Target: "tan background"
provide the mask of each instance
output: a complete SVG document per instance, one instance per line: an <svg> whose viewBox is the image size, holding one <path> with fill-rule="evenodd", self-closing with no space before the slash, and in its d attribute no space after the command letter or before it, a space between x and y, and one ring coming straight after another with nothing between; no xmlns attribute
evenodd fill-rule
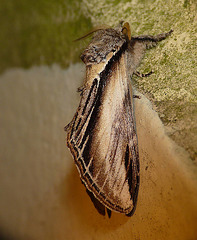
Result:
<svg viewBox="0 0 197 240"><path fill-rule="evenodd" d="M5 72L0 79L0 102L1 106L0 125L1 139L0 150L1 156L0 179L0 222L1 232L16 239L44 240L101 239L162 239L197 240L197 197L196 170L184 151L176 146L164 133L164 129L158 117L157 113L153 111L150 102L143 97L135 100L137 126L140 152L141 172L141 181L138 204L134 216L130 218L118 213L112 213L111 220L98 214L86 193L80 179L72 158L65 144L65 133L63 128L71 119L77 107L79 96L76 92L77 87L80 86L85 71L81 64L73 65L67 70L63 70L55 64L52 68L44 67L34 67L28 70L15 69Z"/></svg>

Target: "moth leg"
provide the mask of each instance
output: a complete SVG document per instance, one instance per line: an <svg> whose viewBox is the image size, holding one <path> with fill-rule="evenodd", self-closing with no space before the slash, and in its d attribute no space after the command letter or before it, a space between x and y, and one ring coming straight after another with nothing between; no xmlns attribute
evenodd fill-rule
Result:
<svg viewBox="0 0 197 240"><path fill-rule="evenodd" d="M144 74L137 71L136 71L132 74L134 74L139 77L144 78L142 77L147 77L153 73L153 71L151 71L148 73ZM141 99L142 98L138 95L133 95L133 98Z"/></svg>
<svg viewBox="0 0 197 240"><path fill-rule="evenodd" d="M82 92L84 87L82 86L77 88L77 92Z"/></svg>
<svg viewBox="0 0 197 240"><path fill-rule="evenodd" d="M170 30L169 32L159 34L155 36L151 35L143 35L135 37L133 37L133 39L143 41L147 41L158 42L163 40L169 36L173 31L174 30Z"/></svg>
<svg viewBox="0 0 197 240"><path fill-rule="evenodd" d="M151 71L148 73L144 74L137 71L136 71L132 74L134 74L139 77L144 78L142 77L147 77L153 73L153 71Z"/></svg>
<svg viewBox="0 0 197 240"><path fill-rule="evenodd" d="M146 44L146 48L149 49L156 46L158 42L159 42L163 40L169 36L173 31L174 30L170 30L169 32L159 34L155 36L151 35L143 35L135 37L132 38L138 41L143 42Z"/></svg>
<svg viewBox="0 0 197 240"><path fill-rule="evenodd" d="M64 128L64 131L68 131L69 128L71 123L67 124Z"/></svg>
<svg viewBox="0 0 197 240"><path fill-rule="evenodd" d="M84 90L84 86L79 87L77 88L77 92L79 92L81 97L82 95Z"/></svg>
<svg viewBox="0 0 197 240"><path fill-rule="evenodd" d="M141 96L137 95L133 95L133 98L141 99Z"/></svg>
<svg viewBox="0 0 197 240"><path fill-rule="evenodd" d="M155 36L151 36L151 39L149 40L156 42L162 41L163 40L169 36L169 34L170 36L173 31L174 30L171 30L168 32L159 34Z"/></svg>

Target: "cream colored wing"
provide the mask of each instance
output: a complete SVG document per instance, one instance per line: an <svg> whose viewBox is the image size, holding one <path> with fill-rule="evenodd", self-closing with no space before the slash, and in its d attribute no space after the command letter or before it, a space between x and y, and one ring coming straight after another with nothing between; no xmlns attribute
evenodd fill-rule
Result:
<svg viewBox="0 0 197 240"><path fill-rule="evenodd" d="M105 69L100 75L91 80L93 84L87 89L83 89L82 98L79 107L73 119L68 128L67 143L73 155L82 180L89 191L93 193L98 200L109 209L127 214L133 213L137 200L139 184L139 160L137 138L133 113L133 108L130 83L128 79L126 65L127 52L123 52L110 60ZM92 73L97 65L88 66L89 76Z"/></svg>

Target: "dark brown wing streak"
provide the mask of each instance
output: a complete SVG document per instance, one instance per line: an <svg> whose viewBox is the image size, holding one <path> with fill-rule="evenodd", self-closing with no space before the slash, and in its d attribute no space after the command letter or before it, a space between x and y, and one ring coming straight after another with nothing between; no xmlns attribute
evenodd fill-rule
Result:
<svg viewBox="0 0 197 240"><path fill-rule="evenodd" d="M69 127L67 139L67 143L73 155L82 179L89 191L93 192L94 196L104 204L109 209L128 214L135 208L137 198L139 183L139 162L136 131L133 116L133 108L130 93L130 86L127 75L126 62L126 58L127 52L123 51L121 55L112 57L105 70L101 73L99 77L93 80L90 89L84 91L78 110L74 118Z"/></svg>
<svg viewBox="0 0 197 240"><path fill-rule="evenodd" d="M139 161L137 145L137 138L134 124L129 82L127 78L126 61L126 53L123 53L117 60L113 62L109 71L111 73L104 77L106 84L105 89L102 95L102 104L100 114L97 123L97 127L98 131L95 132L92 147L97 149L96 158L99 160L95 169L92 173L94 180L99 187L99 194L105 196L104 201L105 206L113 210L126 213L127 214L133 210L136 201L139 183ZM98 144L96 141L97 139L102 139ZM104 131L104 137L103 138L103 130Z"/></svg>

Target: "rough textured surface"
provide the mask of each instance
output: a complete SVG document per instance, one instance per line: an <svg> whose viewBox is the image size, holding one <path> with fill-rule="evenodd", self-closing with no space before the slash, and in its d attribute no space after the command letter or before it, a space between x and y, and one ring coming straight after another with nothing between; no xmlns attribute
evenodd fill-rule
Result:
<svg viewBox="0 0 197 240"><path fill-rule="evenodd" d="M86 15L90 17L94 25L105 23L115 26L121 18L131 23L131 28L133 35L146 34L156 34L174 29L173 35L167 40L161 43L156 49L152 49L146 56L139 70L142 72L150 72L151 70L155 73L146 79L142 79L136 78L136 84L139 90L148 96L154 103L160 117L167 128L169 134L178 144L186 149L190 154L191 159L197 161L197 152L196 148L197 144L197 117L197 50L196 46L197 38L197 1L179 0L171 1L129 1L117 1L109 3L105 1L100 1L96 5L96 1L83 0L83 8Z"/></svg>

